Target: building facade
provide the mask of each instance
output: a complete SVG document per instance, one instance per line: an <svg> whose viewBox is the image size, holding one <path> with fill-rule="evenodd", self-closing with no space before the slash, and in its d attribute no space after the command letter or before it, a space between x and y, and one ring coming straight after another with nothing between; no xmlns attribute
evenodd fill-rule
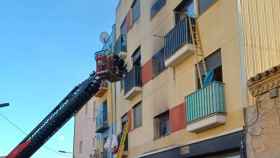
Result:
<svg viewBox="0 0 280 158"><path fill-rule="evenodd" d="M280 143L279 135L280 127L279 113L280 101L279 97L280 81L280 66L278 65L262 73L260 73L249 80L249 88L253 96L255 101L253 105L246 108L245 114L247 131L246 135L247 151L249 158L260 158L264 157L275 158L279 157L280 153L279 147Z"/></svg>
<svg viewBox="0 0 280 158"><path fill-rule="evenodd" d="M133 158L162 158L201 157L210 158L214 157L233 158L245 157L246 153L244 144L245 126L244 110L252 101L247 89L247 80L253 76L269 68L279 64L280 59L279 44L280 21L277 11L280 5L278 0L191 0L120 0L116 9L115 36L111 51L124 57L127 64L128 71L123 81L116 83L106 83L104 93L98 94L95 98L95 106L97 110L96 123L102 127L96 127L99 153L108 153L96 157L112 157L111 151L104 150L104 142L113 135L121 136L125 123L129 121L129 132L125 150L124 157Z"/></svg>
<svg viewBox="0 0 280 158"><path fill-rule="evenodd" d="M177 0L135 1L123 0L117 8L116 31L116 37L123 35L127 38L127 44L126 59L129 71L123 86L119 86L117 98L118 112L118 119L126 115L130 116L132 125L128 138L128 157L171 157L194 156L219 153L239 156L242 126L244 125L243 108L240 95L241 87L235 85L241 85L240 55L236 52L240 52L240 38L238 31L237 5L236 1L226 1L222 0L214 1L187 1ZM203 88L199 80L198 71L197 64L202 67L199 63L202 58L196 54L197 49L193 41L191 30L193 17L199 15L196 24L199 28L200 40L207 69L212 70L214 80ZM238 143L231 147L225 146L232 137L239 139ZM214 143L222 148L208 150L202 148ZM140 118L141 126L133 125L139 121ZM136 113L141 113L141 117L134 117ZM201 146L201 151L197 151L197 146ZM140 106L141 112L136 111L138 106ZM139 81L133 82L136 77ZM119 124L119 131L122 125Z"/></svg>
<svg viewBox="0 0 280 158"><path fill-rule="evenodd" d="M74 157L77 158L93 158L96 153L96 114L95 103L94 99L91 99L75 116L75 122L74 129L75 127L74 136Z"/></svg>

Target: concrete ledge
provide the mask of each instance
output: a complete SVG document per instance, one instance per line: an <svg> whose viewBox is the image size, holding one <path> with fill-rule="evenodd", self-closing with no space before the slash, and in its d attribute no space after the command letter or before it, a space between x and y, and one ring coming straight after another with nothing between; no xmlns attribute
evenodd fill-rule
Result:
<svg viewBox="0 0 280 158"><path fill-rule="evenodd" d="M217 114L213 115L204 119L191 123L187 125L187 131L192 132L200 132L204 130L206 130L210 128L211 128L224 124L226 121L226 116L223 114Z"/></svg>
<svg viewBox="0 0 280 158"><path fill-rule="evenodd" d="M193 44L186 44L174 53L172 56L165 60L165 66L168 67L173 67L185 60L185 59L193 54L195 50L195 48Z"/></svg>
<svg viewBox="0 0 280 158"><path fill-rule="evenodd" d="M140 87L133 87L132 89L125 94L125 99L131 100L133 97L142 92L142 88Z"/></svg>

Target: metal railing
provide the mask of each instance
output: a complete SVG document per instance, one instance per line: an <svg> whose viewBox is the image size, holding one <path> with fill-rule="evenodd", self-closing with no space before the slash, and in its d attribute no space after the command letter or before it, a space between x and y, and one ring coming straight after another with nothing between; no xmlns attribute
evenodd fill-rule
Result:
<svg viewBox="0 0 280 158"><path fill-rule="evenodd" d="M130 91L133 87L140 87L142 86L141 71L141 66L134 66L131 71L128 72L125 77L124 82L124 90L125 94Z"/></svg>
<svg viewBox="0 0 280 158"><path fill-rule="evenodd" d="M188 123L200 120L208 117L214 114L221 113L225 113L225 103L224 88L224 84L220 82L216 81L214 81L214 82L203 88L198 90L195 92L187 96L186 99L187 120Z"/></svg>
<svg viewBox="0 0 280 158"><path fill-rule="evenodd" d="M168 32L164 38L165 48L164 47L165 60L167 59L176 53L176 51L186 44L188 43L192 43L192 42L189 25L188 22L188 18L184 18L175 25L173 29L169 32Z"/></svg>

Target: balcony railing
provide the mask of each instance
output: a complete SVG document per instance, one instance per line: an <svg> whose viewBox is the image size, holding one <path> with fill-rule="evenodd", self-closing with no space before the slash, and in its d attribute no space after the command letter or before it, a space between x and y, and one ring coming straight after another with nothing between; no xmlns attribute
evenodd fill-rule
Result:
<svg viewBox="0 0 280 158"><path fill-rule="evenodd" d="M164 47L165 60L169 58L175 54L178 49L179 49L186 44L190 44L192 43L189 26L187 17L186 19L185 17L183 20L179 21L171 31L166 34L165 39L165 49Z"/></svg>
<svg viewBox="0 0 280 158"><path fill-rule="evenodd" d="M141 70L141 66L134 66L131 71L129 71L126 75L125 79L124 80L124 90L125 94L127 93L135 87L142 87Z"/></svg>
<svg viewBox="0 0 280 158"><path fill-rule="evenodd" d="M125 35L120 35L118 39L116 41L114 47L114 53L119 54L121 52L126 52L127 50L127 40Z"/></svg>
<svg viewBox="0 0 280 158"><path fill-rule="evenodd" d="M187 122L190 123L198 121L212 116L212 115L225 113L225 105L224 88L224 84L220 82L214 81L214 82L210 84L206 87L195 92L186 97L187 115Z"/></svg>

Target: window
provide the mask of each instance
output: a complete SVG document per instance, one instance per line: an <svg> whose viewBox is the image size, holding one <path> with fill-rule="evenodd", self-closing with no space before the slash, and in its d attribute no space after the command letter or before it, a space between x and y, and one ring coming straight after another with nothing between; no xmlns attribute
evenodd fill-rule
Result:
<svg viewBox="0 0 280 158"><path fill-rule="evenodd" d="M132 57L132 60L133 66L141 66L141 47L138 47L134 52L131 57Z"/></svg>
<svg viewBox="0 0 280 158"><path fill-rule="evenodd" d="M152 7L151 8L151 18L152 18L165 6L166 2L166 0L156 0Z"/></svg>
<svg viewBox="0 0 280 158"><path fill-rule="evenodd" d="M178 6L178 7L175 8L175 20L176 24L180 22L183 19L187 17L185 16L195 17L195 13L194 0L185 0L181 2Z"/></svg>
<svg viewBox="0 0 280 158"><path fill-rule="evenodd" d="M210 6L214 4L217 0L200 0L198 1L199 7L198 6L199 10L199 13L200 15L204 13Z"/></svg>
<svg viewBox="0 0 280 158"><path fill-rule="evenodd" d="M102 107L103 121L106 122L107 122L107 114L108 112L107 101L104 101Z"/></svg>
<svg viewBox="0 0 280 158"><path fill-rule="evenodd" d="M165 63L164 52L164 48L161 49L154 55L152 59L153 69L153 74L154 76L152 77L155 77L161 73L161 72L165 70L165 65L164 61Z"/></svg>
<svg viewBox="0 0 280 158"><path fill-rule="evenodd" d="M141 62L141 49L139 46L132 55L131 58L133 67L132 68L126 75L124 79L124 93L126 94L132 89L135 87L141 87L142 85Z"/></svg>
<svg viewBox="0 0 280 158"><path fill-rule="evenodd" d="M80 141L79 144L79 153L81 154L83 151L83 141Z"/></svg>
<svg viewBox="0 0 280 158"><path fill-rule="evenodd" d="M207 73L202 76L202 80L204 85L205 86L214 81L218 81L223 82L222 62L221 55L221 49L219 49L207 57L205 58L205 62L207 70ZM199 64L201 74L203 74L203 66L201 62ZM200 81L199 82L199 77L196 78L198 78L198 88L201 88ZM197 76L198 76L198 70L197 72Z"/></svg>
<svg viewBox="0 0 280 158"><path fill-rule="evenodd" d="M140 8L141 10L140 5L140 0L134 0L134 1L131 8L132 8L132 16L133 24L140 18L141 14Z"/></svg>
<svg viewBox="0 0 280 158"><path fill-rule="evenodd" d="M155 136L156 139L166 136L170 134L170 124L169 115L169 111L166 112L161 114L155 117L154 120Z"/></svg>
<svg viewBox="0 0 280 158"><path fill-rule="evenodd" d="M126 17L121 25L120 32L121 30L121 35L126 35L128 31L126 20L127 19Z"/></svg>
<svg viewBox="0 0 280 158"><path fill-rule="evenodd" d="M134 129L139 127L142 126L142 104L141 102L137 104L133 109L133 125Z"/></svg>
<svg viewBox="0 0 280 158"><path fill-rule="evenodd" d="M97 131L102 130L105 128L107 128L108 124L108 112L107 101L104 101L98 108L98 113L96 119L96 125Z"/></svg>

